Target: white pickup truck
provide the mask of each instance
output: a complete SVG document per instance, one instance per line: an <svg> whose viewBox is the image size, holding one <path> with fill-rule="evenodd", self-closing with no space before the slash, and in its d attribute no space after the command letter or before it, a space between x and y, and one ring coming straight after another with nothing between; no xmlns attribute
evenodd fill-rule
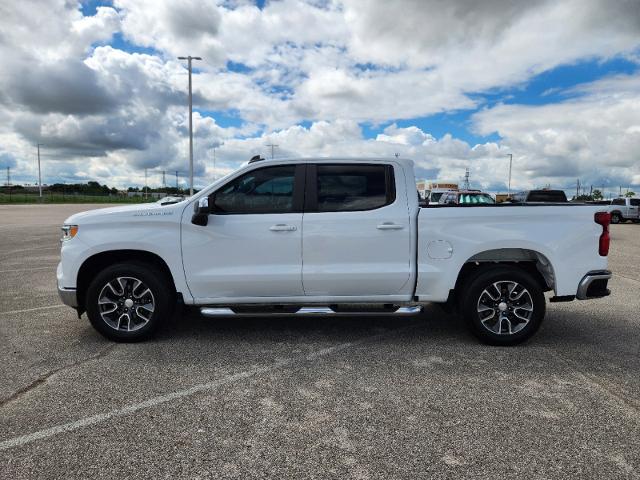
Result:
<svg viewBox="0 0 640 480"><path fill-rule="evenodd" d="M635 222L640 221L640 198L627 198L621 197L612 200L608 209L611 215L611 223L616 223L624 222L629 220Z"/></svg>
<svg viewBox="0 0 640 480"><path fill-rule="evenodd" d="M59 293L64 303L87 315L96 330L114 341L137 341L149 337L171 314L177 303L199 308L203 315L398 314L419 312L425 303L438 302L457 308L480 339L490 344L511 345L524 341L538 329L545 314L545 291L553 292L552 302L608 296L609 214L596 205L496 205L419 207L412 161L399 159L305 159L253 161L182 202L167 205L150 204L101 209L75 214L64 222L57 278Z"/></svg>

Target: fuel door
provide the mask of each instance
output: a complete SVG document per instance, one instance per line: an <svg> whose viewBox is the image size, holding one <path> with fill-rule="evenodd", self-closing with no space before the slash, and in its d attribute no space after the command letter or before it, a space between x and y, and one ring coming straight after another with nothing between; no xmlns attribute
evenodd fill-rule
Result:
<svg viewBox="0 0 640 480"><path fill-rule="evenodd" d="M427 253L430 259L447 259L452 257L453 251L453 247L448 241L444 240L434 240L430 241L427 247Z"/></svg>

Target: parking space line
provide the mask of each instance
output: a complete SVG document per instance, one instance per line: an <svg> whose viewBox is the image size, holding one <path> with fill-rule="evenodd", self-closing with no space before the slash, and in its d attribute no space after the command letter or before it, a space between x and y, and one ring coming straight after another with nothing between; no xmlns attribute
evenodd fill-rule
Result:
<svg viewBox="0 0 640 480"><path fill-rule="evenodd" d="M16 272L27 271L44 270L55 269L55 268L57 264L53 264L53 265L45 267L41 267L25 268L14 269L0 270L0 273L5 273Z"/></svg>
<svg viewBox="0 0 640 480"><path fill-rule="evenodd" d="M104 413L86 417L76 421L59 425L21 436L16 437L0 442L0 451L27 444L42 439L97 424L105 421L176 400L191 396L197 393L209 390L214 390L220 387L264 373L269 372L293 364L302 360L313 360L347 348L375 337L368 337L359 341L343 343L334 347L327 348L316 351L301 357L295 357L279 361L267 366L253 368L206 383L196 385L186 389L151 398L147 400Z"/></svg>
<svg viewBox="0 0 640 480"><path fill-rule="evenodd" d="M58 244L57 246L45 247L35 247L24 249L20 249L4 252L0 252L0 253L3 257L11 255L16 253L41 251L44 250L59 250L60 246Z"/></svg>
<svg viewBox="0 0 640 480"><path fill-rule="evenodd" d="M63 304L58 304L60 305L54 305L38 307L31 308L11 311L0 312L0 315L4 315L20 313L26 313L28 312L41 310L58 308L67 307L67 306Z"/></svg>
<svg viewBox="0 0 640 480"><path fill-rule="evenodd" d="M98 424L114 418L125 416L138 411L185 398L204 391L215 390L219 388L263 373L267 373L291 365L296 365L303 361L312 361L331 354L368 341L386 336L386 334L377 334L351 342L346 342L330 347L321 349L304 355L278 361L270 365L250 369L209 382L195 385L189 388L154 397L147 400L103 413L87 417L71 422L55 426L28 434L12 438L0 442L0 451L28 444L35 441ZM410 327L396 329L386 333L393 334L405 330Z"/></svg>

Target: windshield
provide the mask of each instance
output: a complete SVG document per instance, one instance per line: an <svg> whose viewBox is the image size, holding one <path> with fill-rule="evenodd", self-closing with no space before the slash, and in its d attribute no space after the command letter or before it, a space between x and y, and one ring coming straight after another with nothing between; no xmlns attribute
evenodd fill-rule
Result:
<svg viewBox="0 0 640 480"><path fill-rule="evenodd" d="M494 204L495 201L490 195L482 193L473 193L469 194L459 194L459 204Z"/></svg>
<svg viewBox="0 0 640 480"><path fill-rule="evenodd" d="M438 202L443 194L445 193L443 192L432 192L429 199L430 202Z"/></svg>

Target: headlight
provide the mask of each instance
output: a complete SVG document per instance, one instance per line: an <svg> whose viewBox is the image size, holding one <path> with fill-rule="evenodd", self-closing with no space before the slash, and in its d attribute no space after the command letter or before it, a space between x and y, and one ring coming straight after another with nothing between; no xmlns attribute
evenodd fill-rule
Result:
<svg viewBox="0 0 640 480"><path fill-rule="evenodd" d="M70 240L75 237L78 231L78 226L76 225L65 225L61 226L62 234L61 240L62 242Z"/></svg>

